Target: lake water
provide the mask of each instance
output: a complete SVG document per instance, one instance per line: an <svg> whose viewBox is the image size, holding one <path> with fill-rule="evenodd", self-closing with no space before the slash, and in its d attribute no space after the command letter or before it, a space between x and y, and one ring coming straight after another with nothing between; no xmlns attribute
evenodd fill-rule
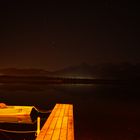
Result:
<svg viewBox="0 0 140 140"><path fill-rule="evenodd" d="M0 102L4 102L9 105L33 105L39 109L43 109L48 110L53 108L56 103L69 103L74 105L74 120L75 136L75 140L140 140L140 89L138 86L116 85L98 85L90 84L92 85L84 84L78 84L74 85L69 84L59 85L20 85L10 84L8 85L0 84ZM15 134L0 132L0 139L4 140L31 140L35 139L35 134ZM23 125L15 124L6 124L0 123L0 129L24 130L36 130L36 124L21 124ZM42 118L42 125L46 118Z"/></svg>

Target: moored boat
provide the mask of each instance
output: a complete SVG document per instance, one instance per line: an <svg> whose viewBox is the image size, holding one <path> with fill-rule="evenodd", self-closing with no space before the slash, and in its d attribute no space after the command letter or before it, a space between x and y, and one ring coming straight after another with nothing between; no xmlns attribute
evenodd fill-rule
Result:
<svg viewBox="0 0 140 140"><path fill-rule="evenodd" d="M35 120L36 115L37 117L38 111L34 106L16 106L0 105L3 107L0 107L0 123L33 123Z"/></svg>

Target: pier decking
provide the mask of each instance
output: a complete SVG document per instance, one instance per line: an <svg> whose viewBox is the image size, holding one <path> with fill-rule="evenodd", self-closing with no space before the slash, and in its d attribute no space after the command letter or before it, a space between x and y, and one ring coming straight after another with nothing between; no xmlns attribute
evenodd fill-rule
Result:
<svg viewBox="0 0 140 140"><path fill-rule="evenodd" d="M69 104L56 104L50 115L44 125L42 129L36 139L37 140L74 140L74 128L73 111L73 105Z"/></svg>

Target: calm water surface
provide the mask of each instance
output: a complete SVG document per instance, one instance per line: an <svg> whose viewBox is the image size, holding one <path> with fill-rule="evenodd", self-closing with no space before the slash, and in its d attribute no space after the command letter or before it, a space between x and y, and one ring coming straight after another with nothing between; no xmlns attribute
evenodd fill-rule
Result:
<svg viewBox="0 0 140 140"><path fill-rule="evenodd" d="M0 84L0 102L4 102L9 105L33 105L39 109L43 109L48 110L53 108L56 103L70 103L74 105L74 112L75 134L75 140L140 140L140 89L138 86L116 85L71 85L13 85L8 85ZM35 139L35 134L12 134L8 133L0 132L0 139L4 140L31 140ZM6 124L0 123L0 129L25 130L36 130L36 123L31 125L32 124L21 124L23 125L15 124ZM45 118L42 118L42 125L45 120Z"/></svg>

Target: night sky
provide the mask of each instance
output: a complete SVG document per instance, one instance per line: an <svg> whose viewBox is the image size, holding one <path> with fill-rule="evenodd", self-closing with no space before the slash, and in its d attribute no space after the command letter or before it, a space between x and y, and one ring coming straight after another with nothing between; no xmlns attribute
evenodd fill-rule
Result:
<svg viewBox="0 0 140 140"><path fill-rule="evenodd" d="M17 68L43 68L47 70L55 70L63 68L68 66L75 65L82 63L96 64L101 63L109 63L128 62L135 63L140 62L140 43L139 39L140 25L139 19L140 15L139 5L131 1L130 3L126 1L127 2L108 0L100 0L97 2L91 2L93 3L87 1L83 2L70 1L52 1L52 0L44 2L38 1L24 1L20 0L16 1L12 0L1 0L0 5L0 68L16 67Z"/></svg>

